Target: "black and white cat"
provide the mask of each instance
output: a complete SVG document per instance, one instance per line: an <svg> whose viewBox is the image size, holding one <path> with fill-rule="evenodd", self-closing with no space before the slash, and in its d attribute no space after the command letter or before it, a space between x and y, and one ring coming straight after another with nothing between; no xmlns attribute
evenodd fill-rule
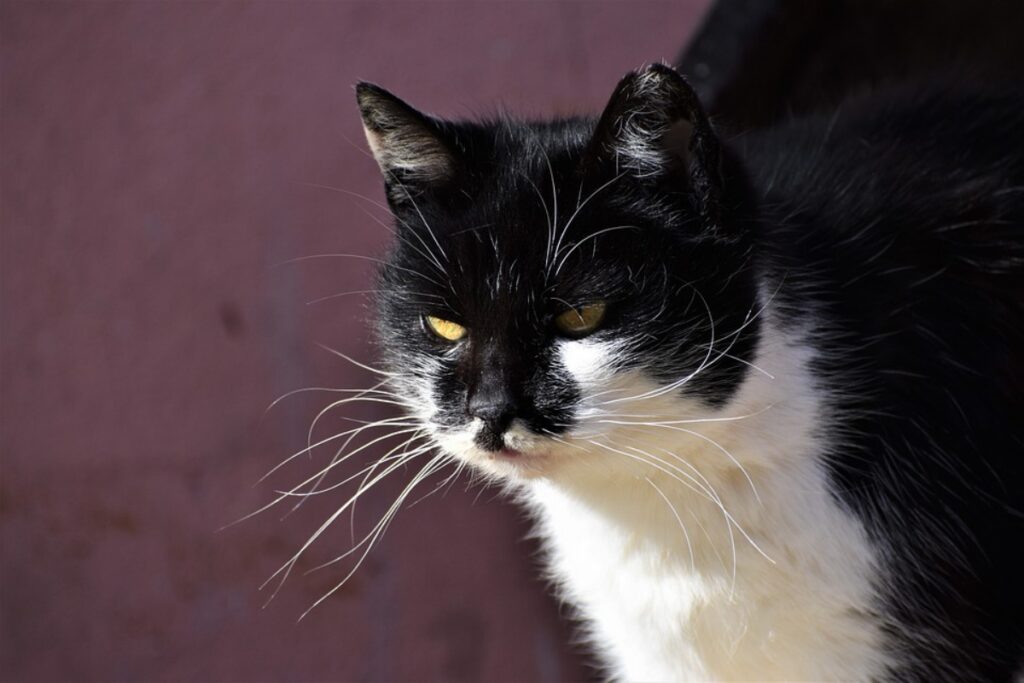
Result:
<svg viewBox="0 0 1024 683"><path fill-rule="evenodd" d="M422 114L378 86L360 83L356 92L369 144L384 173L398 238L380 274L378 332L391 388L440 450L500 482L531 510L545 544L552 578L582 618L612 679L633 681L756 680L1009 680L1020 668L1024 647L1024 436L1024 97L1016 93L893 90L846 102L840 109L745 136L733 144L720 140L688 83L669 67L655 65L624 77L599 119L444 121Z"/></svg>

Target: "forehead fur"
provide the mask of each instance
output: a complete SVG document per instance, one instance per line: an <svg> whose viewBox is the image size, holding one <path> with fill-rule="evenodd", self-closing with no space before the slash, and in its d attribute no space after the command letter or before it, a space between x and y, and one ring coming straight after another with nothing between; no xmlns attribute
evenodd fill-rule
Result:
<svg viewBox="0 0 1024 683"><path fill-rule="evenodd" d="M657 207L637 201L636 192L623 175L601 169L582 169L580 162L594 122L574 119L556 123L534 124L505 121L458 126L456 130L463 158L458 182L449 192L416 196L406 205L396 207L400 221L400 239L394 257L405 262L431 261L428 247L439 251L434 268L463 306L467 299L496 303L501 292L535 300L555 296L584 296L588 291L620 285L631 265L636 272L644 259L627 247L641 236L653 244L661 238L672 217L658 214Z"/></svg>
<svg viewBox="0 0 1024 683"><path fill-rule="evenodd" d="M741 273L746 255L734 244L702 236L700 219L690 209L685 182L674 176L640 177L609 159L587 164L595 123L591 118L539 123L500 120L446 124L459 155L452 181L406 194L392 206L397 218L398 239L381 273L380 328L387 349L400 364L410 357L448 353L418 332L424 315L438 315L469 327L471 340L501 340L504 350L528 366L545 355L556 338L551 319L566 309L595 300L608 301L608 316L595 337L622 342L629 351L619 360L667 377L676 377L708 355L695 341L709 336L710 328L737 329L752 297L750 273ZM725 373L741 371L743 366L719 364L687 387L698 392Z"/></svg>

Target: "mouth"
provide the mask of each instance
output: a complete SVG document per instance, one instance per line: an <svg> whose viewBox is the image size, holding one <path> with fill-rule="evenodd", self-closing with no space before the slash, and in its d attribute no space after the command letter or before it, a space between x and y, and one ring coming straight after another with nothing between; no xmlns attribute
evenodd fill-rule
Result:
<svg viewBox="0 0 1024 683"><path fill-rule="evenodd" d="M513 425L512 428L481 443L481 430L477 428L463 428L440 434L439 445L449 452L457 455L493 474L514 478L536 476L546 469L550 449L540 438L521 425Z"/></svg>
<svg viewBox="0 0 1024 683"><path fill-rule="evenodd" d="M542 459L542 453L532 449L524 449L503 445L499 448L494 450L478 451L485 461L500 467L504 470L510 468L517 471L524 468L533 469Z"/></svg>
<svg viewBox="0 0 1024 683"><path fill-rule="evenodd" d="M546 469L547 460L543 453L532 449L524 450L504 446L496 450L486 451L478 450L478 456L484 456L477 462L485 469L513 480L524 479L532 479L541 475Z"/></svg>

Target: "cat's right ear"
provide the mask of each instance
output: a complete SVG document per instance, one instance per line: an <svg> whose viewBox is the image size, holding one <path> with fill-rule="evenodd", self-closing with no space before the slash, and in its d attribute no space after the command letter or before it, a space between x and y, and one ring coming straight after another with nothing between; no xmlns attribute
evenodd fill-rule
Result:
<svg viewBox="0 0 1024 683"><path fill-rule="evenodd" d="M408 191L425 189L429 186L440 186L452 179L455 171L455 158L452 144L448 141L442 123L418 111L391 93L375 84L360 82L356 87L356 96L368 145L384 176L389 190L389 197L394 199L392 189Z"/></svg>

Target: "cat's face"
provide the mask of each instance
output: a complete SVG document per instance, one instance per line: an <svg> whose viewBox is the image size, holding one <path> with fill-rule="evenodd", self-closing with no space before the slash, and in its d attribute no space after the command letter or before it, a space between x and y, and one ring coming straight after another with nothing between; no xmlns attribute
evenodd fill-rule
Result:
<svg viewBox="0 0 1024 683"><path fill-rule="evenodd" d="M678 416L680 402L696 416L726 401L743 377L742 358L751 353L753 335L740 333L754 300L746 243L722 218L717 145L690 89L666 67L654 67L623 79L600 121L575 119L547 123L445 123L426 117L375 86L359 86L359 99L371 147L384 172L398 239L380 273L378 329L391 381L439 446L486 472L514 478L552 475L567 468L596 468L602 449L616 449L610 437L640 420Z"/></svg>

